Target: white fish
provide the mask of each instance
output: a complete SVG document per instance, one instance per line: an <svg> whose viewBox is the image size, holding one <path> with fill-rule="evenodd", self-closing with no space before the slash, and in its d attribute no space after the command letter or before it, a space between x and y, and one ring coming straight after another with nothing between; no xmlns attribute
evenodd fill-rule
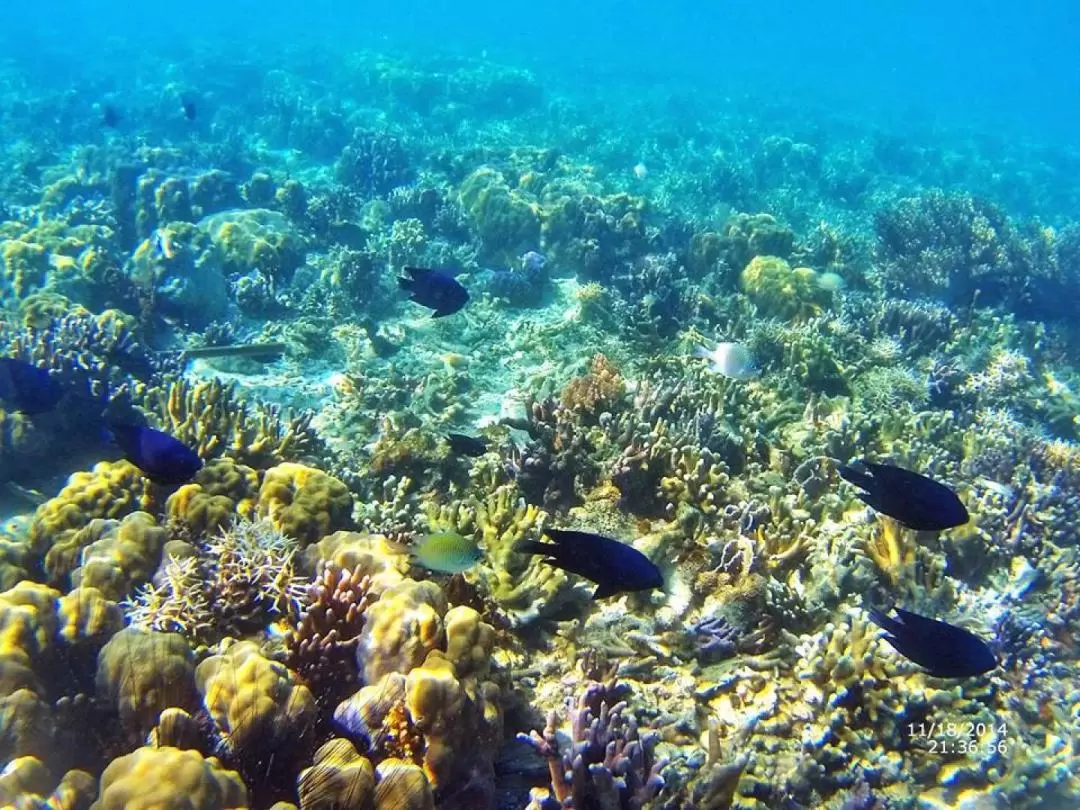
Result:
<svg viewBox="0 0 1080 810"><path fill-rule="evenodd" d="M729 378L737 380L748 380L758 375L759 371L752 352L745 345L738 343L723 342L718 344L712 351L701 345L695 347L694 356L709 359L711 370Z"/></svg>
<svg viewBox="0 0 1080 810"><path fill-rule="evenodd" d="M152 239L152 249L156 257L162 257L168 260L173 259L176 254L176 250L172 241L172 235L170 231L162 229L158 229L154 231Z"/></svg>

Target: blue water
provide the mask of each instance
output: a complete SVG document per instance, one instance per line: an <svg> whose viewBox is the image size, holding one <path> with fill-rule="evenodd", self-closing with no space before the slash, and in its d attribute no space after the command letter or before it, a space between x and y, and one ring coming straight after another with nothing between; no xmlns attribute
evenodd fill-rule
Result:
<svg viewBox="0 0 1080 810"><path fill-rule="evenodd" d="M867 746L854 755L871 786L930 792L945 807L969 777L984 795L1039 806L1022 792L1029 760L1008 760L1002 792L977 770L943 786L876 761L889 744L906 755L935 715L922 701L923 681L881 642L873 650L890 665L831 703L805 696L806 681L826 688L824 634L863 621L872 595L954 620L992 640L1002 665L942 709L1001 725L1000 737L1042 763L1050 810L1075 808L1080 762L1044 740L1080 732L1069 707L1080 616L1075 515L1080 506L1080 329L1080 2L1038 2L616 2L612 0L394 3L247 0L140 5L101 0L23 0L4 10L0 34L0 247L0 337L0 348L86 384L81 405L29 426L0 408L0 530L25 540L34 505L56 495L70 474L119 455L88 434L103 394L219 374L276 406L316 409L320 441L279 459L227 440L205 453L252 465L226 496L254 503L257 478L281 460L309 462L343 479L358 505L324 524L414 542L438 508L472 510L501 485L564 528L590 519L631 543L648 535L688 573L662 626L659 599L595 604L556 592L563 613L529 625L547 607L496 601L489 559L447 589L492 611L503 642L521 627L521 657L494 669L506 685L520 669L548 702L507 712L506 747L584 680L581 651L595 644L649 658L640 692L699 703L640 712L674 729L681 783L704 772L697 739L730 679L698 646L736 655L738 632L757 640L737 655L781 655L740 673L746 684L783 669L784 700L803 701L793 734L836 772L767 774L791 789L736 806L870 808L827 747L826 712L848 710ZM912 562L888 568L887 539L827 465L866 454L915 466L956 488L976 522L941 539L908 535ZM193 707L206 746L242 775L259 808L289 797L312 752L300 745L232 752L219 719ZM97 313L115 306L138 337L100 357L80 338L91 318L56 336L18 306L45 289ZM101 635L78 653L28 656L49 711L86 692L112 724L117 702L93 676ZM55 778L75 765L93 772L142 743L151 726L103 730L93 746L78 714L59 716ZM438 810L488 810L469 798L473 778L518 810L529 787L546 786L547 765L539 760L461 776L438 796ZM153 614L168 558L118 565L112 600L124 604L124 621L188 632ZM704 612L712 597L752 567L731 549L737 538L758 554L763 621L736 630ZM40 549L0 547L0 576L72 590L76 552L44 557L50 528ZM397 278L412 265L445 267L473 296L436 321L431 300L405 300ZM290 619L239 601L220 612L280 658ZM179 348L287 339L281 364L231 357L181 366ZM222 596L212 543L187 525L193 594ZM364 666L347 647L344 684L321 685L319 735ZM136 401L149 422L196 442L195 428L154 401ZM203 628L180 643L193 662L207 658L226 631ZM458 459L443 447L448 429L484 437L486 451ZM758 741L762 767L789 768L789 750ZM715 339L751 365L734 371L700 345ZM53 755L0 733L0 754ZM909 697L915 707L863 708L878 692ZM485 191L525 222L486 218ZM746 270L758 260L788 282L756 283ZM19 294L10 282L36 257L48 257ZM671 673L699 679L694 689L670 690ZM714 462L724 474L681 491ZM165 494L144 498L163 525ZM849 567L818 575L833 553ZM303 207L285 193L292 182L305 191Z"/></svg>
<svg viewBox="0 0 1080 810"><path fill-rule="evenodd" d="M176 8L141 8L92 0L13 5L0 35L0 53L28 64L37 78L69 81L77 90L80 72L110 71L122 85L133 66L127 59L109 64L110 48L186 53L215 40L258 49L265 57L296 42L334 49L384 44L399 52L479 54L525 63L573 81L583 76L596 80L601 90L605 81L768 97L773 94L894 121L978 126L1011 136L1068 142L1080 125L1080 59L1076 45L1080 8L1068 0L1025 3L905 2L713 2L597 2L399 3L301 2L192 2Z"/></svg>

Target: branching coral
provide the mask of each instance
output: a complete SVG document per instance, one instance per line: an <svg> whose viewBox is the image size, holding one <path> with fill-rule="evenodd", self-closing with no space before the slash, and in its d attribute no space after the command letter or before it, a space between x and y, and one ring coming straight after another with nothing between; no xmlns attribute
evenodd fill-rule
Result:
<svg viewBox="0 0 1080 810"><path fill-rule="evenodd" d="M266 520L254 521L238 518L211 538L204 540L194 554L187 556L168 555L154 581L141 588L125 605L131 625L168 632L179 632L199 642L261 628L273 616L295 616L307 590L296 572L297 544Z"/></svg>
<svg viewBox="0 0 1080 810"><path fill-rule="evenodd" d="M660 773L666 763L655 759L653 753L657 740L653 735L639 736L637 718L625 716L629 704L616 698L616 680L604 683L590 682L579 697L575 708L570 711L570 748L561 747L557 735L559 719L555 711L550 712L543 733L518 734L518 738L528 743L548 761L551 777L551 794L559 804L553 805L543 791L534 791L530 808L587 807L592 805L619 810L636 810L658 795L665 785Z"/></svg>
<svg viewBox="0 0 1080 810"><path fill-rule="evenodd" d="M367 607L379 597L372 589L372 579L359 571L355 573L329 563L308 589L296 628L286 636L287 657L286 662L320 696L348 692L357 681L356 646L359 642Z"/></svg>

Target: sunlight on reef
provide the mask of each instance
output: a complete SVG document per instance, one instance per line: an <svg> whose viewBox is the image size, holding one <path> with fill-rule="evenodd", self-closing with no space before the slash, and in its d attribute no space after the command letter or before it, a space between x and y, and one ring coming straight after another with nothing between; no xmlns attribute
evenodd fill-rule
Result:
<svg viewBox="0 0 1080 810"><path fill-rule="evenodd" d="M13 61L1 64L0 161L0 631L0 804L21 807L690 810L790 808L1065 808L1080 805L1080 543L1080 374L1077 369L1080 233L1075 152L1019 141L966 139L942 126L889 137L874 123L722 94L674 95L661 88L567 88L508 62L390 52L272 54L207 42L177 63L140 50L138 76L111 79L93 62L79 92L36 84ZM900 485L862 458L915 472Z"/></svg>

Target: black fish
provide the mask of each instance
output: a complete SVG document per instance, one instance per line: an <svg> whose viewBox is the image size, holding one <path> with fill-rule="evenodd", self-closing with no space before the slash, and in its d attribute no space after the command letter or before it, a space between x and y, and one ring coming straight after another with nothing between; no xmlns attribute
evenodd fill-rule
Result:
<svg viewBox="0 0 1080 810"><path fill-rule="evenodd" d="M515 550L525 553L546 555L545 563L585 577L598 585L592 597L598 599L620 593L655 589L663 587L663 578L660 570L649 558L629 545L608 537L587 532L547 528L544 533L554 540L553 544L531 541L523 542Z"/></svg>
<svg viewBox="0 0 1080 810"><path fill-rule="evenodd" d="M109 128L116 128L122 119L122 117L117 108L110 104L104 104L102 111L102 115L101 122L102 126Z"/></svg>
<svg viewBox="0 0 1080 810"><path fill-rule="evenodd" d="M110 433L129 461L137 467L154 483L172 486L188 482L203 466L202 459L190 448L167 433L146 426L113 422L109 428Z"/></svg>
<svg viewBox="0 0 1080 810"><path fill-rule="evenodd" d="M15 410L28 415L40 414L54 409L61 398L63 392L59 383L44 369L14 358L0 358L0 400Z"/></svg>
<svg viewBox="0 0 1080 810"><path fill-rule="evenodd" d="M190 121L194 121L197 114L197 109L195 101L189 96L186 95L181 98L181 105L185 118Z"/></svg>
<svg viewBox="0 0 1080 810"><path fill-rule="evenodd" d="M896 466L856 460L852 465L839 465L838 472L845 480L863 490L857 497L875 510L893 518L903 525L914 530L939 531L968 523L969 514L957 495L948 487L922 475Z"/></svg>
<svg viewBox="0 0 1080 810"><path fill-rule="evenodd" d="M410 300L434 310L432 317L440 317L452 314L460 310L469 300L468 291L450 274L440 270L411 267L405 267L405 272L409 274L410 278L398 277L399 288L411 292Z"/></svg>
<svg viewBox="0 0 1080 810"><path fill-rule="evenodd" d="M996 657L986 643L976 635L962 628L937 620L896 608L897 619L891 618L877 610L869 610L870 619L888 633L884 638L902 655L925 668L932 676L950 678L972 677L989 671L997 666Z"/></svg>
<svg viewBox="0 0 1080 810"><path fill-rule="evenodd" d="M483 439L458 433L447 433L446 438L452 452L456 455L461 455L469 457L478 457L483 455L487 450L487 444Z"/></svg>

